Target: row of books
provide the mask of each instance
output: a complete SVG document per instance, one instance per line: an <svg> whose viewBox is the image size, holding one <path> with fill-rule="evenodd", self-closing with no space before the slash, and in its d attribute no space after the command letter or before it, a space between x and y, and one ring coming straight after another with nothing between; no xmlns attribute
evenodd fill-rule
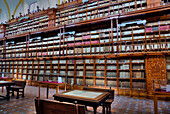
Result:
<svg viewBox="0 0 170 114"><path fill-rule="evenodd" d="M133 66L132 64L132 69L144 69L144 64L134 64Z"/></svg>
<svg viewBox="0 0 170 114"><path fill-rule="evenodd" d="M132 59L132 69L144 69L144 59ZM19 65L23 64L27 64L27 63L28 62L28 64L31 64L33 63L32 61L14 61L15 62L11 61L12 62L7 61L5 62L0 62L2 65L3 63L3 67L6 63L6 65L11 64L19 64ZM128 69L129 68L129 64L125 64L123 63L128 63L130 62L129 59L122 59L118 60L118 63L120 63L120 68L124 69ZM73 59L74 60L59 60L59 63L65 63L66 65L66 61L67 61L67 64L74 64L74 61L76 61L76 64L83 64L84 62L84 60L82 59L75 60ZM85 59L85 63L94 63L94 60L95 60L95 63L105 63L105 59L90 59ZM39 64L43 64L45 63L50 64L51 62L51 60L48 60L44 61L40 60L39 63ZM107 69L116 69L116 65L107 65ZM110 60L107 59L106 63L117 63L117 61L116 60L112 60L108 59ZM103 65L96 65L96 68L100 68L102 69L104 68ZM57 63L58 65L58 60L52 60L52 63L55 64ZM34 64L38 64L38 61L34 61L34 62ZM87 65L86 67L89 67L87 66L91 67L92 66ZM140 64L138 63L142 62L142 64ZM170 64L168 63L167 63L167 66ZM167 61L168 62L168 58ZM168 68L170 67L168 67L166 67ZM136 64L137 63L139 64Z"/></svg>
<svg viewBox="0 0 170 114"><path fill-rule="evenodd" d="M105 86L105 81L100 79L95 79L95 85L98 86Z"/></svg>
<svg viewBox="0 0 170 114"><path fill-rule="evenodd" d="M160 30L161 31L170 30L170 25L166 25L162 26L158 27L159 26L154 27L146 28L146 32L150 32L159 31Z"/></svg>
<svg viewBox="0 0 170 114"><path fill-rule="evenodd" d="M129 69L129 65L127 64L122 64L124 65L119 65L119 68L122 69Z"/></svg>
<svg viewBox="0 0 170 114"><path fill-rule="evenodd" d="M107 80L107 86L113 87L117 87L117 81Z"/></svg>
<svg viewBox="0 0 170 114"><path fill-rule="evenodd" d="M70 84L74 84L74 78L67 78L67 83Z"/></svg>
<svg viewBox="0 0 170 114"><path fill-rule="evenodd" d="M132 63L139 63L142 62L140 63L145 62L144 59L132 59Z"/></svg>
<svg viewBox="0 0 170 114"><path fill-rule="evenodd" d="M48 21L44 22L40 23L39 21L39 24L29 25L31 26L26 25L28 26L26 27L19 28L15 30L10 30L5 33L5 36L8 37L21 34L28 32L31 32L39 30L44 29L48 27Z"/></svg>
<svg viewBox="0 0 170 114"><path fill-rule="evenodd" d="M168 63L166 65L168 70L169 68L170 70L170 63Z"/></svg>
<svg viewBox="0 0 170 114"><path fill-rule="evenodd" d="M18 45L14 46L10 46L8 47L7 45L7 50L8 48L7 52L11 52L20 51L19 47L22 47L22 51L23 50L27 50L25 49L27 48L23 48L23 46L25 47L27 45L21 45L17 46ZM75 43L70 43L67 45L71 46L75 46L83 44L90 44L89 40L88 42L78 42L74 44ZM107 42L111 42L111 40L107 39L99 41L92 41L91 44L96 43L102 42L103 41ZM44 47L40 46L41 47L37 46L36 48L32 48L30 47L30 50L35 49L43 49L48 48L46 47L42 46ZM39 44L38 42L39 45L43 45L44 44L48 42L46 42L42 43L41 41ZM30 46L32 45L36 46L37 44L38 43L32 43L34 44L30 44ZM140 38L140 37L139 36L134 36L134 39L137 37L137 39ZM124 38L126 39L122 38L120 39L127 40L128 38L128 37ZM140 51L140 46L137 46L136 44L135 48L138 47ZM125 46L121 48L124 50L125 50L125 47ZM126 47L127 49L128 51L129 49L128 50L129 46ZM59 45L57 46L58 45L54 46L54 47L58 46L56 47L59 47ZM129 37L129 39L132 39L132 37ZM143 37L144 39L144 36L141 36L142 39ZM17 49L12 49L13 48L19 48ZM48 43L52 42L54 41L51 41ZM152 37L154 36L150 35L149 36L153 36ZM59 41L60 40L56 41L59 42ZM147 38L148 35L146 36ZM52 47L53 49L53 46L51 46ZM117 35L116 33L115 35ZM67 46L66 44L65 46ZM159 35L158 36L159 38ZM148 47L149 49L149 46ZM11 48L11 51L10 49Z"/></svg>
<svg viewBox="0 0 170 114"><path fill-rule="evenodd" d="M130 78L130 72L119 72L119 77L122 78Z"/></svg>
<svg viewBox="0 0 170 114"><path fill-rule="evenodd" d="M103 59L95 59L95 63L105 63L105 60Z"/></svg>
<svg viewBox="0 0 170 114"><path fill-rule="evenodd" d="M167 79L170 80L170 71L168 71L167 74Z"/></svg>
<svg viewBox="0 0 170 114"><path fill-rule="evenodd" d="M88 85L93 85L93 79L85 79L85 84Z"/></svg>
<svg viewBox="0 0 170 114"><path fill-rule="evenodd" d="M74 76L74 71L68 71L68 75Z"/></svg>
<svg viewBox="0 0 170 114"><path fill-rule="evenodd" d="M21 29L29 29L30 27L34 27L35 24L36 25L40 25L46 23L48 24L48 22L42 22L40 21L44 21L48 19L48 16L47 15L40 17L35 17L37 18L26 20L28 21L19 22L15 24L11 24L5 28L10 32L11 29L16 29L14 30ZM31 26L26 26L29 25L30 25L31 23ZM34 25L32 25L33 23Z"/></svg>
<svg viewBox="0 0 170 114"><path fill-rule="evenodd" d="M60 69L66 69L66 66L61 66L60 64ZM73 68L69 68L71 67L69 65L68 69L74 69L74 65Z"/></svg>
<svg viewBox="0 0 170 114"><path fill-rule="evenodd" d="M69 43L68 46L72 46L83 45L94 44L99 43L99 40L95 41L89 41L83 42L73 43Z"/></svg>
<svg viewBox="0 0 170 114"><path fill-rule="evenodd" d="M117 69L117 66L115 65L107 65L107 69L112 69L110 70L114 69Z"/></svg>
<svg viewBox="0 0 170 114"><path fill-rule="evenodd" d="M76 81L77 81L77 85L83 85L83 79L79 78L77 78Z"/></svg>
<svg viewBox="0 0 170 114"><path fill-rule="evenodd" d="M119 46L119 50L124 51L128 51L132 50L136 51L139 50L144 49L145 44L137 43L139 44L127 44L123 45L123 44ZM169 44L168 42L160 42L154 43L156 42L151 42L147 44L146 45L146 49L155 49L164 48L162 49L168 48ZM108 47L110 46L98 46L100 47L96 46L98 47L94 46L96 47L91 47L92 48L90 49L90 47L87 48L86 47L82 48L84 51L85 54L87 49L87 52L91 52L89 51L92 50L93 52L97 52L102 51L100 52L107 51L111 50L112 46ZM23 51L26 50L26 48L21 48L19 49L13 49L5 51L7 52L12 52L14 53L10 53L14 55L16 53L18 58L19 54L21 55L27 52ZM32 50L36 51L36 49L40 49L44 50L49 48L45 47L40 46L42 47L29 48L30 52ZM86 42L86 44L88 43L90 45L94 45L96 42L98 45L99 41L91 41L91 44L89 40L89 42ZM81 47L82 43L72 43L71 46L76 46L80 45ZM38 56L45 55L48 53L43 52L43 54L39 52L37 54ZM114 49L112 50L116 51L117 50L116 46L113 46ZM49 52L49 55L53 55L53 52ZM23 52L16 52L18 51L22 51ZM66 49L64 50L65 52L66 54ZM69 50L68 52L70 54L71 54ZM77 48L74 49L78 50L76 49L81 49L79 48L75 49ZM53 45L52 48L54 48Z"/></svg>
<svg viewBox="0 0 170 114"><path fill-rule="evenodd" d="M132 84L132 88L137 88L140 89L138 88L142 89L146 89L146 83L144 82L133 82Z"/></svg>
<svg viewBox="0 0 170 114"><path fill-rule="evenodd" d="M30 42L29 44L30 46L34 46L39 47L39 46L43 47L41 45L53 43L59 43L60 42L59 38L57 41L54 36L53 38L52 36L53 40L51 41L42 40L43 41L38 43L36 42ZM20 45L20 41L19 43L16 43L16 45L12 45L12 47L10 42L8 43L7 41L6 45L7 45L6 49L17 48L21 47L25 47L26 45L27 44L23 45ZM142 39L146 38L142 35L143 36L134 36L134 39ZM74 41L74 37L69 37L71 38L66 38L65 41ZM99 38L99 36L93 35L91 35L91 38ZM145 37L149 38L153 37L153 35L148 35ZM76 38L75 36L75 40L79 39L79 40L83 38L81 37ZM107 34L103 35L106 37L109 37L109 34L105 35ZM132 37L127 37L126 41L128 39L132 39ZM113 33L114 36L118 35L116 34L118 33ZM165 32L164 34L161 33L161 35L164 35L165 34L166 36ZM99 42L103 42L104 41L102 40ZM36 41L41 41L40 39ZM108 38L107 40L104 40L106 42L107 42ZM109 41L111 42L111 38ZM60 41L63 42L63 40ZM54 46L55 47L58 45ZM159 38L159 35L158 36ZM86 42L85 43L86 45Z"/></svg>
<svg viewBox="0 0 170 114"><path fill-rule="evenodd" d="M146 0L145 1L141 1L141 0L138 1L137 2L131 1L131 2L127 1L127 3L126 2L123 2L122 4L119 5L114 5L114 7L112 6L110 8L108 8L110 10L114 9L116 11L116 9L122 9L122 8L125 9L125 7L127 7L128 6L129 7L129 4L130 6L132 5L132 6L134 5L135 7L139 5L135 5L135 4L140 4L141 5L141 2L143 4L146 3ZM90 14L95 14L95 12L93 10L92 13L90 12ZM102 11L102 12L105 12L103 14L106 14L106 12L109 12L104 10L104 11ZM134 8L134 9L141 9L140 7L139 8ZM141 6L141 7L144 7L145 5L144 6ZM93 6L93 7L96 7L96 6ZM39 19L39 20L42 20L42 19ZM71 11L69 13L71 13ZM92 16L90 15L90 17ZM106 3L105 4L106 5ZM99 11L99 12L101 12ZM85 8L84 8L85 9ZM105 9L106 9L106 8ZM122 10L123 11L123 10ZM76 11L77 12L77 11ZM100 14L100 13L99 13Z"/></svg>
<svg viewBox="0 0 170 114"><path fill-rule="evenodd" d="M74 69L74 66L68 66L68 69Z"/></svg>
<svg viewBox="0 0 170 114"><path fill-rule="evenodd" d="M82 66L77 66L76 69L84 69L84 68L83 64Z"/></svg>
<svg viewBox="0 0 170 114"><path fill-rule="evenodd" d="M117 77L117 72L107 72L107 77Z"/></svg>
<svg viewBox="0 0 170 114"><path fill-rule="evenodd" d="M104 77L104 71L96 71L96 77Z"/></svg>
<svg viewBox="0 0 170 114"><path fill-rule="evenodd" d="M76 71L76 76L83 76L83 71Z"/></svg>
<svg viewBox="0 0 170 114"><path fill-rule="evenodd" d="M86 64L86 69L94 69L94 67L89 65L87 66Z"/></svg>
<svg viewBox="0 0 170 114"><path fill-rule="evenodd" d="M137 72L132 72L132 77L135 78L144 78L144 72L139 71Z"/></svg>
<svg viewBox="0 0 170 114"><path fill-rule="evenodd" d="M94 63L94 59L85 59L85 63Z"/></svg>
<svg viewBox="0 0 170 114"><path fill-rule="evenodd" d="M119 87L126 88L130 88L130 82L120 81L119 82Z"/></svg>
<svg viewBox="0 0 170 114"><path fill-rule="evenodd" d="M86 71L85 74L87 76L94 76L94 72L92 71Z"/></svg>
<svg viewBox="0 0 170 114"><path fill-rule="evenodd" d="M96 69L100 70L104 70L105 68L105 66L103 65L96 65Z"/></svg>
<svg viewBox="0 0 170 114"><path fill-rule="evenodd" d="M75 10L72 10L66 9L60 12L60 14L63 18L62 17L60 21L60 19L58 16L59 16L59 12L57 12L57 16L55 16L59 19L56 20L56 22L61 21L63 23L60 24L64 24L63 20L64 21L66 22L65 24L71 23L73 23L73 19L75 23L76 22L79 22L85 20L94 19L100 17L108 16L110 12L110 14L112 14L121 13L131 11L140 10L146 8L145 6L146 0L144 1L136 1L138 2L133 1L129 2L130 1L124 2L123 3L119 5L115 5L113 6L109 4L109 1L104 3L100 4L101 3L90 6L79 9L75 8L77 9L71 8ZM85 11L87 8L89 11L81 13L80 12L78 17L77 12L78 14L77 10L83 12L81 11ZM129 10L129 5L132 6L133 6L137 8L135 8L131 7ZM135 5L135 3L140 5L142 6L137 7L136 6L138 6L139 5ZM93 8L98 8L96 7L100 7L100 9L95 9ZM105 7L101 8L104 4ZM80 18L78 21L77 18ZM92 16L96 15L95 16L95 17ZM89 10L92 9L94 10ZM75 13L77 14L72 14ZM94 1L93 3L95 3ZM140 4L144 4L142 5ZM69 17L68 15L69 13ZM73 15L70 15L71 14ZM64 16L66 17L63 17ZM75 19L77 20L74 20Z"/></svg>

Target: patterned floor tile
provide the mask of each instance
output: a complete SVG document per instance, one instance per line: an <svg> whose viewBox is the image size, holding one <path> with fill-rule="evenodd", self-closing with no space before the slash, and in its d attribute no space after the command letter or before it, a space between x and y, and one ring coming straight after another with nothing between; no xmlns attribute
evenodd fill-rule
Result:
<svg viewBox="0 0 170 114"><path fill-rule="evenodd" d="M36 114L34 100L38 95L38 87L30 86L26 86L25 93L25 98L21 98L17 99L15 97L11 97L10 101L2 100L0 100L0 114ZM153 103L154 103L152 99L135 98L124 96L116 96L114 101L112 104L112 114L154 114ZM158 104L159 114L170 114L170 102L168 101L158 101ZM52 95L53 96L56 92L55 89L50 89L49 92L49 99L53 99ZM41 98L46 98L46 88L41 88ZM88 112L87 110L86 114L93 114L93 109L92 107L88 107ZM102 107L99 107L97 110L98 114L102 114ZM4 90L3 94L2 92L1 94L1 87L0 90L0 94L6 95L6 91ZM59 91L62 92L62 90Z"/></svg>

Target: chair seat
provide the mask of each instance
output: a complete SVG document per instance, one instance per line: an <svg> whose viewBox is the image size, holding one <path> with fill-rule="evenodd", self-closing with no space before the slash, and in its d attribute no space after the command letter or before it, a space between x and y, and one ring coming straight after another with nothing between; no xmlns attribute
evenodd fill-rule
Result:
<svg viewBox="0 0 170 114"><path fill-rule="evenodd" d="M107 103L111 103L115 100L111 99L108 99L104 102Z"/></svg>
<svg viewBox="0 0 170 114"><path fill-rule="evenodd" d="M19 86L11 86L10 89L23 89L25 87Z"/></svg>
<svg viewBox="0 0 170 114"><path fill-rule="evenodd" d="M18 99L19 98L19 95L22 95L22 97L24 98L24 89L26 84L26 81L24 80L25 81L13 80L13 82L15 82L15 85L14 86L12 86L9 88L9 93L12 93L12 96L14 96L14 92L17 92L17 97L16 98ZM20 93L21 93L21 94Z"/></svg>

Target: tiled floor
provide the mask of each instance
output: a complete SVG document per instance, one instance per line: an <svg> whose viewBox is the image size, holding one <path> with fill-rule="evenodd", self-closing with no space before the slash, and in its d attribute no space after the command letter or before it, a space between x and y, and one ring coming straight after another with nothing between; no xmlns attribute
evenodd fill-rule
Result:
<svg viewBox="0 0 170 114"><path fill-rule="evenodd" d="M2 100L0 100L0 114L32 114L36 113L35 111L34 100L38 94L38 87L30 86L26 86L25 93L25 98L18 98L20 99L11 98L10 101ZM135 98L123 96L117 96L116 95L115 100L112 105L112 114L152 114L154 113L153 104L153 100L147 99ZM160 114L170 114L170 101L159 101L158 104L158 109ZM49 99L53 99L53 94L55 94L55 89L50 89L49 94ZM41 88L41 98L45 98L46 92L46 88ZM90 107L88 107L88 109L87 114L93 114L93 109ZM100 114L102 113L102 109L100 106L97 110L98 114ZM1 93L1 88L0 90L0 94L6 94L6 91L3 92L5 93ZM60 92L62 92L61 90Z"/></svg>

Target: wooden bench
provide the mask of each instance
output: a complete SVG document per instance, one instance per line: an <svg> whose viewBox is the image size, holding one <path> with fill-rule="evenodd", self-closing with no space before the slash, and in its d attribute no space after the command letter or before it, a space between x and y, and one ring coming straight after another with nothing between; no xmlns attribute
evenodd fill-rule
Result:
<svg viewBox="0 0 170 114"><path fill-rule="evenodd" d="M19 95L22 95L22 98L24 98L24 89L26 84L26 80L12 80L12 82L14 82L16 84L12 86L9 88L9 92L12 93L12 96L14 96L14 91L16 91L17 92L17 97L16 97L18 99L19 98ZM21 94L20 94L21 93Z"/></svg>
<svg viewBox="0 0 170 114"><path fill-rule="evenodd" d="M53 100L41 99L36 98L38 99L35 99L35 103L36 111L37 114L85 114L85 107L86 106L77 104L62 102L57 101Z"/></svg>
<svg viewBox="0 0 170 114"><path fill-rule="evenodd" d="M114 100L114 89L113 91L110 86L110 89L96 88L87 87L83 87L83 90L87 90L96 91L105 92L109 92L110 94L109 98L105 101L105 105L107 113L107 114L110 113L111 113L111 105Z"/></svg>

